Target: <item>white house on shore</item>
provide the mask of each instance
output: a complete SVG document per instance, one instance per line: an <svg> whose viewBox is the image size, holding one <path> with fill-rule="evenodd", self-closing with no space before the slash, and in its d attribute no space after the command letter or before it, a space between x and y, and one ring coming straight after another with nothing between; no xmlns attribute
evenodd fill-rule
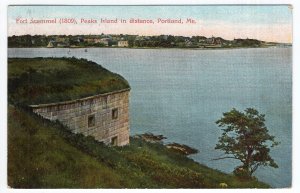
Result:
<svg viewBox="0 0 300 193"><path fill-rule="evenodd" d="M118 41L118 47L128 47L128 41Z"/></svg>

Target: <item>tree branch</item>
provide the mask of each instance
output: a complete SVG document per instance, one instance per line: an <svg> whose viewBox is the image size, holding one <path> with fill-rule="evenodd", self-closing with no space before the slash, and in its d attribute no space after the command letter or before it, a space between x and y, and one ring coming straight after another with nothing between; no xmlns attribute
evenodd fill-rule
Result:
<svg viewBox="0 0 300 193"><path fill-rule="evenodd" d="M241 159L239 159L235 157L225 156L227 157L223 157L212 159L209 161L214 161L223 159L227 159L228 158L240 160Z"/></svg>
<svg viewBox="0 0 300 193"><path fill-rule="evenodd" d="M253 168L251 166L251 170L250 173L253 174L261 164L260 163L256 163Z"/></svg>

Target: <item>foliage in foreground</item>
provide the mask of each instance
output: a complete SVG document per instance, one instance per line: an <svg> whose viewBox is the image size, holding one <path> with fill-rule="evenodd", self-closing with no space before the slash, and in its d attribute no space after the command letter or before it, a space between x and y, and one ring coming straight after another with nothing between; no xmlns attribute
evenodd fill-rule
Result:
<svg viewBox="0 0 300 193"><path fill-rule="evenodd" d="M9 105L8 110L8 186L15 188L220 188L220 183L222 186L226 184L228 188L268 188L269 186L255 180L242 180L232 175L226 174L216 170L211 169L192 160L181 154L171 151L161 144L147 142L141 139L131 138L131 142L129 146L123 147L108 147L96 141L91 137L86 137L81 134L74 134L70 132L58 122L51 122L40 117L29 111Z"/></svg>
<svg viewBox="0 0 300 193"><path fill-rule="evenodd" d="M237 176L244 177L251 177L254 172L261 166L268 166L278 168L278 166L272 158L269 153L271 148L279 144L279 143L275 141L275 136L269 135L268 130L264 123L265 121L265 115L261 114L255 109L251 108L247 108L244 112L239 112L238 110L234 109L228 112L223 113L223 117L215 122L220 127L224 127L223 132L215 148L223 151L229 156L222 157L217 159L227 159L227 158L240 160L242 163L242 165L235 168L234 172Z"/></svg>

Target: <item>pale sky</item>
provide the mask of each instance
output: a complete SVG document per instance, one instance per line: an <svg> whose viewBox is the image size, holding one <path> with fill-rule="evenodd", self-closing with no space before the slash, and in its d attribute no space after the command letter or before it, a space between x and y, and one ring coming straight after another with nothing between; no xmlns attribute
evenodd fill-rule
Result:
<svg viewBox="0 0 300 193"><path fill-rule="evenodd" d="M241 38L253 38L266 41L287 42L292 43L292 9L290 5L246 6L241 6L237 5L231 6L209 6L204 6L9 6L8 11L8 36L29 34L34 35L57 35L64 34L68 35L85 34L121 34L148 35L159 35L163 34L170 35L180 35L187 36L202 35L207 37L218 36L228 39ZM182 24L132 24L128 23L106 24L101 23L93 24L80 24L81 18L88 19L124 19L128 20L132 18L137 19L152 19L155 23L158 18L167 19L182 19L183 23L188 18L194 19L197 24L190 24L186 23ZM16 24L16 18L29 19L44 19L75 18L79 24Z"/></svg>

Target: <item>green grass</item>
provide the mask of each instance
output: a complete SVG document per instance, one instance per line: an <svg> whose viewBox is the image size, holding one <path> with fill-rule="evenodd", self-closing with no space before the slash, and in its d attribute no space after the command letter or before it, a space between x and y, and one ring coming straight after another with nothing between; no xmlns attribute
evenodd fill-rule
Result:
<svg viewBox="0 0 300 193"><path fill-rule="evenodd" d="M232 175L223 173L219 171L211 169L192 160L181 154L171 151L161 144L157 143L150 143L139 139L131 138L130 146L120 147L108 147L96 141L91 137L85 137L80 134L74 134L70 132L62 125L58 122L52 122L48 121L26 109L9 105L8 110L8 186L15 188L219 188L220 183L225 182L229 188L268 188L268 185L254 180L243 181Z"/></svg>
<svg viewBox="0 0 300 193"><path fill-rule="evenodd" d="M109 71L95 63L84 59L66 58L8 58L8 82L9 102L16 104L23 105L41 104L45 103L58 102L76 99L98 94L129 88L129 84L124 78L119 75Z"/></svg>

